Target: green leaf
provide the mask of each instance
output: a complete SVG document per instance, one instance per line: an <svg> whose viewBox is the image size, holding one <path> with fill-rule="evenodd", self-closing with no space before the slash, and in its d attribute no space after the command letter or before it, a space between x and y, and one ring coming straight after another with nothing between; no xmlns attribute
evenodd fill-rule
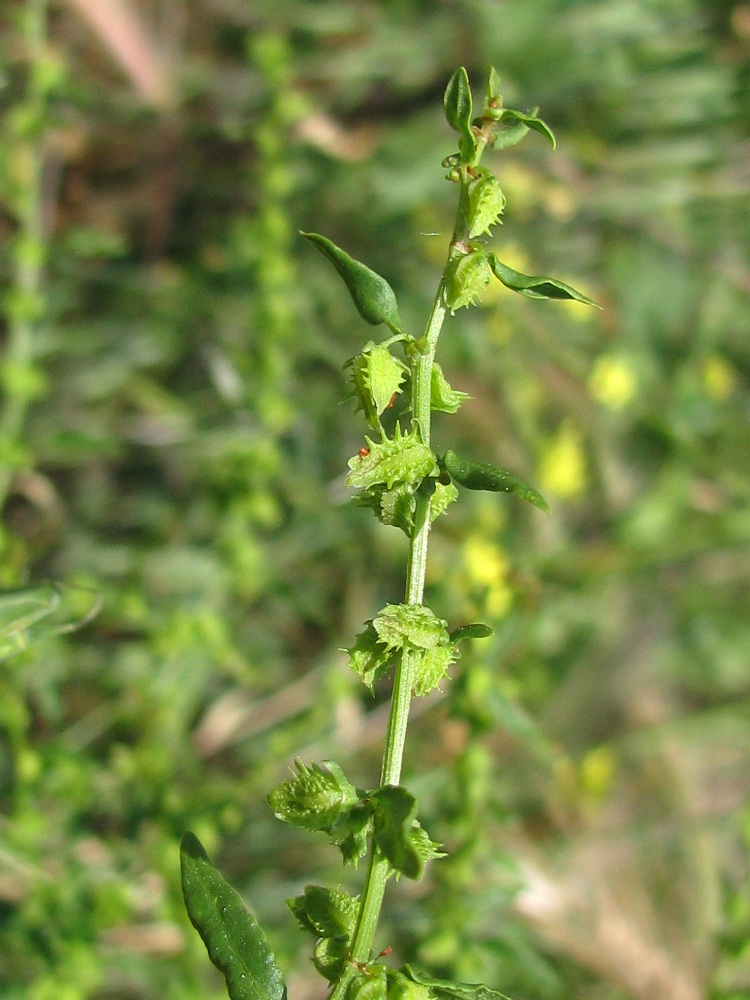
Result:
<svg viewBox="0 0 750 1000"><path fill-rule="evenodd" d="M542 276L529 276L515 270L500 262L494 254L487 254L489 263L493 273L505 286L529 298L548 299L574 300L600 308L594 301L560 280Z"/></svg>
<svg viewBox="0 0 750 1000"><path fill-rule="evenodd" d="M501 104L501 100L499 92L500 83L500 79L495 67L491 65L489 68L485 89L485 110L496 111L495 105Z"/></svg>
<svg viewBox="0 0 750 1000"><path fill-rule="evenodd" d="M384 965L377 963L370 963L358 970L349 986L346 995L346 1000L386 1000L387 982L387 970Z"/></svg>
<svg viewBox="0 0 750 1000"><path fill-rule="evenodd" d="M460 308L472 305L478 296L484 292L491 280L491 273L487 254L480 251L473 251L455 258L449 263L445 273L445 297L446 303L453 313Z"/></svg>
<svg viewBox="0 0 750 1000"><path fill-rule="evenodd" d="M315 945L313 952L313 963L317 971L331 984L339 979L345 966L349 952L349 942L326 937L319 940Z"/></svg>
<svg viewBox="0 0 750 1000"><path fill-rule="evenodd" d="M285 1000L286 989L276 960L257 921L248 913L240 896L210 863L202 846L194 834L186 831L181 840L181 864L182 890L189 917L206 945L210 959L224 975L230 1000Z"/></svg>
<svg viewBox="0 0 750 1000"><path fill-rule="evenodd" d="M511 1000L506 995L491 989L482 984L475 984L457 983L452 981L436 978L424 973L418 973L408 965L403 965L399 971L410 980L422 986L427 987L438 1000Z"/></svg>
<svg viewBox="0 0 750 1000"><path fill-rule="evenodd" d="M472 116L472 95L467 72L464 67L459 67L450 78L444 94L444 107L446 119L451 128L462 134L470 128Z"/></svg>
<svg viewBox="0 0 750 1000"><path fill-rule="evenodd" d="M448 642L447 623L437 617L433 611L424 605L400 604L387 604L372 623L380 641L390 650L398 650L407 648L432 649Z"/></svg>
<svg viewBox="0 0 750 1000"><path fill-rule="evenodd" d="M488 625L481 623L473 623L458 627L450 632L449 636L451 643L455 643L464 639L473 638L485 638L494 634L494 630Z"/></svg>
<svg viewBox="0 0 750 1000"><path fill-rule="evenodd" d="M349 664L352 670L356 673L371 692L377 679L388 671L393 664L394 660L393 652L380 639L371 620L364 630L356 636L354 646L344 651L349 653Z"/></svg>
<svg viewBox="0 0 750 1000"><path fill-rule="evenodd" d="M513 123L520 123L528 128L536 131L550 140L553 150L556 145L556 140L550 128L544 121L537 117L538 108L531 112L525 113L510 109L504 109L503 117L503 121L509 121Z"/></svg>
<svg viewBox="0 0 750 1000"><path fill-rule="evenodd" d="M319 937L342 938L347 941L352 937L358 911L358 898L341 891L314 885L307 885L302 895L287 899L287 905L298 921L301 927Z"/></svg>
<svg viewBox="0 0 750 1000"><path fill-rule="evenodd" d="M346 779L340 767L332 761L324 762L324 768L314 762L309 768L298 758L295 762L296 774L273 789L266 799L277 818L294 826L313 831L331 833L335 823L345 812L359 800L359 793Z"/></svg>
<svg viewBox="0 0 750 1000"><path fill-rule="evenodd" d="M391 354L387 347L369 342L360 354L349 360L345 366L351 368L352 394L358 401L358 405L364 412L369 425L374 430L383 432L379 417L392 402L395 395L402 391L402 385L409 370L406 365Z"/></svg>
<svg viewBox="0 0 750 1000"><path fill-rule="evenodd" d="M549 511L549 505L539 492L522 480L489 463L478 463L462 460L450 449L444 456L442 464L451 477L460 485L472 490L496 492L509 492L547 512Z"/></svg>
<svg viewBox="0 0 750 1000"><path fill-rule="evenodd" d="M430 521L432 522L439 516L444 513L449 505L457 499L458 495L458 491L452 483L444 484L438 480L436 484L434 493L430 499Z"/></svg>
<svg viewBox="0 0 750 1000"><path fill-rule="evenodd" d="M456 413L463 401L472 398L468 393L452 389L445 378L441 366L435 362L432 369L431 380L431 390L430 405L432 410L441 412Z"/></svg>
<svg viewBox="0 0 750 1000"><path fill-rule="evenodd" d="M449 666L455 661L459 654L454 644L446 644L414 653L415 659L413 689L414 695L420 697L427 695L439 685L441 680L446 676Z"/></svg>
<svg viewBox="0 0 750 1000"><path fill-rule="evenodd" d="M424 863L411 835L417 809L417 802L414 796L401 786L387 785L371 793L371 798L375 804L373 834L375 842L394 870L412 879L420 878L424 869Z"/></svg>
<svg viewBox="0 0 750 1000"><path fill-rule="evenodd" d="M491 173L474 179L468 187L469 203L468 217L469 221L469 233L470 239L485 233L489 234L492 227L500 222L500 218L505 208L506 198L497 179Z"/></svg>
<svg viewBox="0 0 750 1000"><path fill-rule="evenodd" d="M402 433L397 423L393 438L376 444L366 437L367 454L354 456L348 463L350 471L346 479L346 486L365 489L382 484L390 490L398 483L410 483L417 484L428 475L436 475L438 470L435 456L427 445L423 444L416 429L406 434Z"/></svg>
<svg viewBox="0 0 750 1000"><path fill-rule="evenodd" d="M428 987L422 986L406 976L399 970L387 968L386 972L388 979L388 1000L434 1000L434 996Z"/></svg>
<svg viewBox="0 0 750 1000"><path fill-rule="evenodd" d="M322 254L330 260L345 282L356 307L363 319L374 326L384 323L395 333L401 332L401 323L395 293L387 281L362 263L354 259L331 241L319 234L300 232L302 236L315 244Z"/></svg>

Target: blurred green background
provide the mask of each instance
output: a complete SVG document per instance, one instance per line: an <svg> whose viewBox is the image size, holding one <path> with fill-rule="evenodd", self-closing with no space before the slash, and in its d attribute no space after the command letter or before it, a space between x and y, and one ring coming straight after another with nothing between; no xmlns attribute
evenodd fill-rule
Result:
<svg viewBox="0 0 750 1000"><path fill-rule="evenodd" d="M292 1000L325 995L283 899L313 880L359 888L362 872L342 871L333 847L275 822L263 798L296 756L337 759L357 785L376 783L388 692L371 699L339 651L382 605L401 596L406 539L346 502L345 462L363 443L364 421L352 415L341 367L370 337L334 273L297 235L297 229L321 231L388 278L415 333L424 321L450 236L455 193L439 163L456 145L440 107L447 78L462 63L478 89L491 62L499 69L508 106L539 107L559 139L556 153L537 135L492 160L509 200L493 245L511 266L568 280L604 307L527 301L501 288L447 323L439 354L450 383L474 396L456 418L437 418L435 444L511 469L542 489L553 507L549 517L510 498L465 495L433 532L428 601L452 625L485 619L497 633L467 651L441 695L416 703L404 782L419 795L425 826L450 852L421 882L391 888L378 944L431 973L487 983L519 1000L744 1000L750 995L750 571L750 4L725 0L286 0L5 0L1 11L0 253L4 319L0 339L0 587L60 580L62 606L29 636L5 627L4 640L36 639L0 666L0 995L7 1000L216 1000L225 993L181 907L177 841L190 827L259 915L286 972ZM50 628L85 616L94 591L104 598L98 617L71 635Z"/></svg>

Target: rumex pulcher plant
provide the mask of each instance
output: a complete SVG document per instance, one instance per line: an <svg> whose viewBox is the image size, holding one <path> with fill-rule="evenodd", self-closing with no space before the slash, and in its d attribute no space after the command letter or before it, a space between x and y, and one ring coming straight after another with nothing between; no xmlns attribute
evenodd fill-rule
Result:
<svg viewBox="0 0 750 1000"><path fill-rule="evenodd" d="M458 204L446 262L424 332L417 338L404 329L394 292L387 281L322 235L302 233L332 263L344 281L360 316L374 326L384 325L391 334L380 342L369 341L347 364L353 400L362 411L371 435L350 462L346 485L358 491L355 502L371 509L381 522L404 531L409 540L404 602L385 605L365 626L348 651L350 665L368 688L392 673L393 688L379 785L367 790L354 787L336 762L297 763L294 775L271 791L268 801L277 818L308 831L325 833L340 849L346 865L368 858L361 896L313 885L287 903L302 929L313 935L313 964L330 985L332 1000L493 1000L501 995L489 988L437 979L406 966L394 968L373 954L373 943L387 881L393 875L419 880L427 862L444 856L418 820L417 800L400 782L410 702L440 685L465 639L488 637L492 629L477 622L452 628L423 602L429 536L432 523L458 497L460 489L511 493L545 511L548 503L532 486L494 465L467 460L449 449L440 456L431 447L432 412L455 413L467 395L451 387L434 356L445 317L473 304L494 278L521 295L533 298L591 300L560 280L522 274L500 261L483 241L502 216L506 200L496 176L479 162L487 149L502 150L535 130L555 145L554 135L534 110L526 113L503 107L497 72L490 67L480 117L474 117L472 93L465 68L455 71L444 94L446 121L459 136L459 149L443 161L448 180L457 184ZM195 835L186 832L181 847L183 892L189 916L205 943L212 961L224 974L231 1000L283 1000L286 994L282 973L259 925L247 911L239 895L212 866Z"/></svg>

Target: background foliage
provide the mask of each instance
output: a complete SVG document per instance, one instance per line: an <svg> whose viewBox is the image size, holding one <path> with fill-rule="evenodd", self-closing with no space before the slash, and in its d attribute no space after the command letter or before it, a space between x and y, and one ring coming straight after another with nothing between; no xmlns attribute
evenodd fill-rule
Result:
<svg viewBox="0 0 750 1000"><path fill-rule="evenodd" d="M750 176L750 5L722 0L485 0L320 2L16 0L3 6L0 262L4 292L0 418L1 586L55 579L102 592L99 618L73 635L49 635L2 664L0 687L0 992L10 1000L184 1000L224 994L183 912L178 883L178 836L192 827L268 928L296 999L321 995L284 900L310 880L340 877L333 849L304 841L272 819L263 797L295 756L336 757L360 785L373 784L383 731L383 698L363 695L340 650L376 609L400 596L405 541L347 504L342 474L363 438L343 397L342 365L360 346L363 331L335 276L296 236L297 229L322 231L390 280L409 326L421 324L447 244L452 195L439 164L454 142L442 119L441 91L459 63L477 80L494 62L509 106L539 106L559 138L553 156L539 138L507 152L498 170L508 198L502 260L570 280L604 305L604 312L523 300L503 290L449 324L440 357L452 384L475 397L460 412L458 451L512 468L546 492L551 516L492 498L464 499L434 533L429 603L449 620L492 620L497 634L464 658L443 695L418 704L405 781L420 797L429 828L451 852L421 883L391 891L381 943L435 974L482 980L520 1000L738 1000L750 991L750 761L749 580ZM68 620L86 612L87 591L64 590Z"/></svg>

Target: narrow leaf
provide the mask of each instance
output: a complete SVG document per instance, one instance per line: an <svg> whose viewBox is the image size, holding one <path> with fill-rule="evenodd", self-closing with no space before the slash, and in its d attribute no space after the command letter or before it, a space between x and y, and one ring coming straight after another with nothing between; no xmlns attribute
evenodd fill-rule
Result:
<svg viewBox="0 0 750 1000"><path fill-rule="evenodd" d="M206 945L210 959L225 976L228 993L231 1000L285 1000L286 990L278 964L257 921L248 913L240 896L210 863L202 846L194 834L186 831L181 840L182 891L189 917Z"/></svg>
<svg viewBox="0 0 750 1000"><path fill-rule="evenodd" d="M456 482L468 489L495 492L509 492L547 512L550 506L540 493L521 479L510 474L489 463L477 463L460 459L454 452L449 450L445 455L443 461L444 468Z"/></svg>
<svg viewBox="0 0 750 1000"><path fill-rule="evenodd" d="M463 134L470 128L472 113L472 96L467 72L464 67L460 67L453 74L446 88L444 96L444 103L445 115L449 125L456 131Z"/></svg>
<svg viewBox="0 0 750 1000"><path fill-rule="evenodd" d="M370 324L377 325L384 323L395 333L401 332L401 323L395 294L389 283L381 276L362 263L353 258L331 241L319 234L300 232L303 237L311 241L334 266L345 282L355 305L361 316Z"/></svg>
<svg viewBox="0 0 750 1000"><path fill-rule="evenodd" d="M485 89L485 101L486 107L492 108L493 104L500 104L500 98L499 90L500 84L500 79L495 67L491 65L489 69Z"/></svg>
<svg viewBox="0 0 750 1000"><path fill-rule="evenodd" d="M414 970L408 965L403 965L399 971L409 979L414 982L430 989L431 993L440 1000L510 1000L507 996L482 984L475 984L459 983L434 977Z"/></svg>
<svg viewBox="0 0 750 1000"><path fill-rule="evenodd" d="M544 121L537 117L536 108L533 112L525 113L510 109L504 109L503 120L507 120L513 122L518 122L548 138L554 150L556 143L554 135L549 127Z"/></svg>
<svg viewBox="0 0 750 1000"><path fill-rule="evenodd" d="M505 286L529 298L546 299L574 300L600 308L595 302L569 285L559 280L543 276L531 276L518 272L499 261L495 254L491 253L487 255L493 273Z"/></svg>
<svg viewBox="0 0 750 1000"><path fill-rule="evenodd" d="M483 623L473 623L458 627L450 632L449 636L451 643L455 643L461 640L471 638L485 638L494 634L494 630L489 626Z"/></svg>

